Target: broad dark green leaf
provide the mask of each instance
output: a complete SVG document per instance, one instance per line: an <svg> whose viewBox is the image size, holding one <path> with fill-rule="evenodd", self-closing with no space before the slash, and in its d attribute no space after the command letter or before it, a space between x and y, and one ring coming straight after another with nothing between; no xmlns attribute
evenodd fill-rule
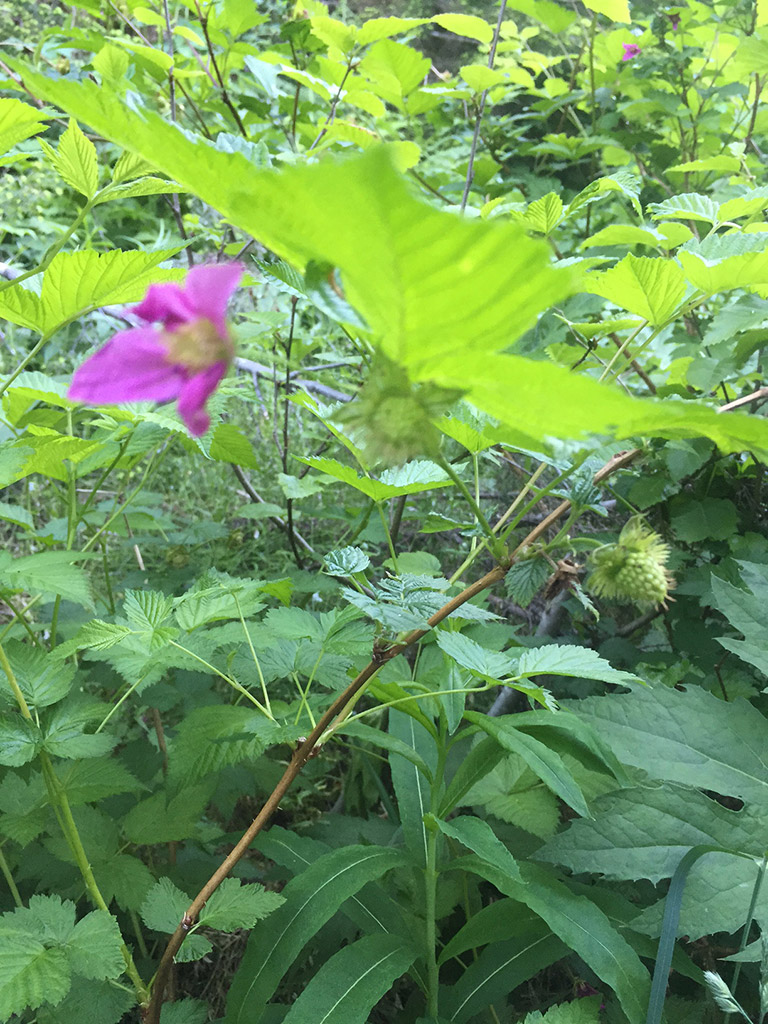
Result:
<svg viewBox="0 0 768 1024"><path fill-rule="evenodd" d="M366 1020L372 1008L388 990L394 981L408 969L416 957L416 951L406 938L387 934L380 934L365 937L339 951L314 975L285 1018L286 1024L349 1024L353 1021Z"/></svg>
<svg viewBox="0 0 768 1024"><path fill-rule="evenodd" d="M231 986L227 1006L226 1024L256 1024L261 1019L265 1006L285 972L308 941L340 907L342 903L370 881L403 862L402 851L378 847L350 846L327 854L290 882L283 891L286 902L252 932L245 955Z"/></svg>

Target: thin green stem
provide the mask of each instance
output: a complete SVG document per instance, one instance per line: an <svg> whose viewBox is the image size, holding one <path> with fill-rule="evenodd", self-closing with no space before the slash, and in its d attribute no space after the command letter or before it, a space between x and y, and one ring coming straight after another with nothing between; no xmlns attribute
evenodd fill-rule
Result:
<svg viewBox="0 0 768 1024"><path fill-rule="evenodd" d="M14 622L12 619L0 633L0 643L2 642L13 627ZM24 612L28 611L31 607L42 599L42 594L36 594L25 607ZM42 646L38 638L36 642L38 646ZM9 602L9 607L13 608Z"/></svg>
<svg viewBox="0 0 768 1024"><path fill-rule="evenodd" d="M85 543L82 548L84 552L90 549L99 538L109 527L114 520L119 517L143 488L152 470L156 470L160 463L168 454L173 443L172 440L164 450L153 455L138 484L127 497L110 515L105 522Z"/></svg>
<svg viewBox="0 0 768 1024"><path fill-rule="evenodd" d="M425 874L425 942L427 961L427 997L428 1015L437 1020L439 1012L439 972L437 956L436 898L439 873L438 868L438 856L441 834L435 829L429 828L427 834ZM445 725L441 725L440 734L437 741L437 762L430 792L430 811L435 816L439 815L447 750Z"/></svg>
<svg viewBox="0 0 768 1024"><path fill-rule="evenodd" d="M258 657L256 653L243 615L239 601L236 593L232 593L242 627L247 639L248 644L259 678L264 699L264 704L271 717L272 714L270 701L265 681Z"/></svg>
<svg viewBox="0 0 768 1024"><path fill-rule="evenodd" d="M56 775L47 753L41 753L40 760L43 775L51 803L58 808L59 816L67 843L74 857L92 904L98 909L109 913L109 908L99 889L76 825L65 789ZM142 1004L147 1004L150 994L137 970L130 952L124 942L121 942L121 950L126 972L134 986L138 1000Z"/></svg>
<svg viewBox="0 0 768 1024"><path fill-rule="evenodd" d="M393 569L396 574L399 572L396 554L388 522L381 502L377 501L375 505L383 526L393 565Z"/></svg>
<svg viewBox="0 0 768 1024"><path fill-rule="evenodd" d="M96 729L94 733L99 733L108 723L111 718L134 691L141 685L144 680L145 676L141 676L135 683L130 686L126 692L116 703L107 714Z"/></svg>
<svg viewBox="0 0 768 1024"><path fill-rule="evenodd" d="M58 253L82 223L94 204L96 196L86 202L71 225L56 242L49 247L38 265L12 279L5 281L0 281L0 293L23 282L46 270Z"/></svg>
<svg viewBox="0 0 768 1024"><path fill-rule="evenodd" d="M14 673L3 647L0 643L0 667L4 672L7 678L12 692L23 717L29 721L34 720Z"/></svg>
<svg viewBox="0 0 768 1024"><path fill-rule="evenodd" d="M743 930L739 947L739 952L743 951L748 943L749 933L753 922L758 899L768 865L768 851L766 851L759 867L752 894L746 922ZM742 965L740 961L735 964L734 972L730 988L735 998ZM730 1015L726 1014L726 1019Z"/></svg>
<svg viewBox="0 0 768 1024"><path fill-rule="evenodd" d="M427 844L425 873L425 941L428 977L427 984L428 1015L434 1019L438 1016L438 1002L439 972L436 951L436 901L438 876L437 867L437 847L439 835L437 831L430 829L427 835Z"/></svg>
<svg viewBox="0 0 768 1024"><path fill-rule="evenodd" d="M11 893L15 906L18 907L23 907L23 901L13 878L11 871L1 847L0 848L0 869L5 879Z"/></svg>
<svg viewBox="0 0 768 1024"><path fill-rule="evenodd" d="M456 485L470 506L477 521L491 544L491 550L495 551L497 544L497 538L494 532L476 500L465 483L448 462L441 455L437 461L441 467Z"/></svg>
<svg viewBox="0 0 768 1024"><path fill-rule="evenodd" d="M214 674L218 676L257 707L260 711L273 721L275 720L271 712L262 704L241 684L236 680L222 672L212 664L180 644L170 639L169 644L187 655L201 664Z"/></svg>
<svg viewBox="0 0 768 1024"><path fill-rule="evenodd" d="M12 601L10 592L0 588L0 596L4 602L12 612L16 621L23 627L28 636L35 646L42 646L39 637L37 637L23 613L18 611ZM5 631L2 635L4 637Z"/></svg>
<svg viewBox="0 0 768 1024"><path fill-rule="evenodd" d="M648 320L643 320L641 324L623 341L621 345L612 356L599 378L600 382L604 380L609 374L614 365L629 347L635 339L649 324ZM649 341L658 334L658 328L653 331L651 335L646 341Z"/></svg>

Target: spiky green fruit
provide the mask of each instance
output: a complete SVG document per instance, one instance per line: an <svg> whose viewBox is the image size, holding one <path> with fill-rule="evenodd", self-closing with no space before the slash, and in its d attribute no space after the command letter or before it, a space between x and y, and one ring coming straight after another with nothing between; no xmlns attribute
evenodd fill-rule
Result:
<svg viewBox="0 0 768 1024"><path fill-rule="evenodd" d="M621 602L647 606L666 605L670 589L674 588L674 580L666 567L670 550L659 535L650 530L639 519L633 518L624 526L617 543L606 545L596 550L592 556L593 570L588 582L588 589L597 596L615 600Z"/></svg>

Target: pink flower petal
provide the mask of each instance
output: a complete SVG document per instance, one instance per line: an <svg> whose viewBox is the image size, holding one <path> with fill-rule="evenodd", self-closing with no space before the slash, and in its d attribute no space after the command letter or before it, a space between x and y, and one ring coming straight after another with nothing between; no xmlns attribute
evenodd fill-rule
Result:
<svg viewBox="0 0 768 1024"><path fill-rule="evenodd" d="M172 399L180 393L185 380L184 370L168 362L166 349L160 342L156 331L151 328L137 328L120 332L78 368L73 377L67 396L73 400L96 404L148 400L163 402Z"/></svg>
<svg viewBox="0 0 768 1024"><path fill-rule="evenodd" d="M183 324L197 319L197 314L191 296L176 283L162 283L150 285L145 297L139 305L133 308L132 312L148 322L162 322L168 330L174 330Z"/></svg>
<svg viewBox="0 0 768 1024"><path fill-rule="evenodd" d="M178 412L193 436L199 436L205 433L210 425L210 417L205 410L205 404L207 400L217 387L227 368L226 362L220 361L186 380L182 387L178 401Z"/></svg>
<svg viewBox="0 0 768 1024"><path fill-rule="evenodd" d="M223 338L226 334L226 326L225 317L228 300L237 287L244 271L243 265L236 263L231 264L205 265L197 266L191 269L186 280L186 288L188 300L193 307L197 316L212 321Z"/></svg>

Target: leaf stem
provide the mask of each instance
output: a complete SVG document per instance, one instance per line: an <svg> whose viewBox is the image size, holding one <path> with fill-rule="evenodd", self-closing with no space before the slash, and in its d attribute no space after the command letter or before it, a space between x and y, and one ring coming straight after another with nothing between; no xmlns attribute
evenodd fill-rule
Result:
<svg viewBox="0 0 768 1024"><path fill-rule="evenodd" d="M0 846L0 869L5 879L11 893L15 905L18 909L23 906L23 901L20 894L4 854Z"/></svg>
<svg viewBox="0 0 768 1024"><path fill-rule="evenodd" d="M455 484L465 498L490 544L491 550L497 558L500 553L497 537L477 502L467 486L447 460L440 456L437 462Z"/></svg>

